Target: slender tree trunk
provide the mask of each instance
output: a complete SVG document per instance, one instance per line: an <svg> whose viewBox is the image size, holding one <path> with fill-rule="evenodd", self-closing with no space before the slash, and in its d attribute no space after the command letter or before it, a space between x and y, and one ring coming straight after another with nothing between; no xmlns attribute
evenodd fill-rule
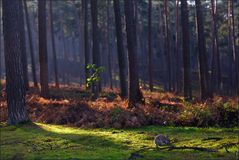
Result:
<svg viewBox="0 0 239 160"><path fill-rule="evenodd" d="M121 16L120 5L119 0L114 0L114 4L115 22L116 28L117 46L118 57L119 71L120 80L121 96L122 98L126 98L127 94L127 86L125 70L126 70L125 55L124 47L123 42L122 24L121 20Z"/></svg>
<svg viewBox="0 0 239 160"><path fill-rule="evenodd" d="M110 34L111 36L110 29L110 24L111 20L110 15L110 2L112 1L108 0L107 1L107 44L108 60L109 74L110 88L113 89L112 71L112 67L111 60L112 62L111 53L112 55L111 51L111 47L112 47L111 43L111 39L110 36L111 38Z"/></svg>
<svg viewBox="0 0 239 160"><path fill-rule="evenodd" d="M2 80L1 82L2 78L2 9L1 11L2 5L2 1L0 1L0 91L2 88Z"/></svg>
<svg viewBox="0 0 239 160"><path fill-rule="evenodd" d="M39 43L39 56L40 70L40 74L41 92L41 96L43 97L47 97L49 96L48 77L48 67L47 48L47 41L46 22L46 0L38 0L38 19Z"/></svg>
<svg viewBox="0 0 239 160"><path fill-rule="evenodd" d="M212 80L211 82L212 86L211 86L213 90L218 91L220 89L221 79L220 59L219 49L218 40L217 22L216 14L217 10L217 1L213 0L211 0L211 4L212 10L211 9L212 15L212 20L213 34L212 38L213 46L213 50L212 67Z"/></svg>
<svg viewBox="0 0 239 160"><path fill-rule="evenodd" d="M99 47L99 38L98 31L99 33L98 24L98 0L91 0L91 8L92 24L92 30L93 36L92 34L93 40L93 64L94 64L98 67L100 66L100 62ZM92 91L94 95L93 97L96 98L99 96L100 87L100 83L99 82L95 82L92 87Z"/></svg>
<svg viewBox="0 0 239 160"><path fill-rule="evenodd" d="M180 71L180 64L179 66L180 58L180 54L179 56L180 52L179 54L180 50L180 46L179 41L180 40L179 35L180 34L179 29L179 1L181 0L176 0L176 35L175 42L176 40L175 46L176 44L175 48L176 56L176 65L175 63L176 67L176 93L179 93L180 91L180 79L181 77L180 74L181 76Z"/></svg>
<svg viewBox="0 0 239 160"><path fill-rule="evenodd" d="M152 71L153 73L152 58L152 0L147 1L149 2L148 7L148 63L149 67L148 65L149 81L149 88L152 93L153 89L153 75Z"/></svg>
<svg viewBox="0 0 239 160"><path fill-rule="evenodd" d="M134 22L134 7L133 2L134 1L124 0L125 10L126 27L127 37L128 58L129 66L129 107L134 107L137 102L142 102L142 94L140 91L139 87L138 70L136 47L136 41L135 36L136 36L134 32L135 27Z"/></svg>
<svg viewBox="0 0 239 160"><path fill-rule="evenodd" d="M19 16L20 20L20 26L19 26L21 30L20 34L21 44L21 50L22 54L21 58L23 70L23 76L26 89L27 91L29 88L28 71L28 67L26 51L26 44L25 33L24 18L23 5L22 0L20 0L19 7L20 12Z"/></svg>
<svg viewBox="0 0 239 160"><path fill-rule="evenodd" d="M32 33L30 25L29 15L27 7L27 1L25 0L23 0L24 4L25 15L26 19L28 37L29 41L30 51L31 61L32 69L31 67L32 71L32 76L34 84L34 87L38 88L38 84L36 74L35 59L35 57L33 49L32 37Z"/></svg>
<svg viewBox="0 0 239 160"><path fill-rule="evenodd" d="M88 65L90 60L89 49L88 31L88 25L89 27L88 22L88 0L83 0L84 6L84 48L85 54L84 52L85 56L85 78L86 80L85 85L86 87L87 79L89 76L89 70L87 69L87 65Z"/></svg>
<svg viewBox="0 0 239 160"><path fill-rule="evenodd" d="M54 68L55 80L55 87L58 88L59 88L59 84L58 71L57 58L56 53L55 42L54 33L53 18L53 12L52 5L52 1L50 1L50 23L51 35L52 45L53 61Z"/></svg>
<svg viewBox="0 0 239 160"><path fill-rule="evenodd" d="M233 87L235 87L236 94L239 95L239 57L236 46L236 42L235 27L234 10L234 2L233 0L229 0L228 2L230 15L229 19L230 23L230 32L231 32L230 36L232 48L233 61L232 66L233 64L232 72L234 76L233 77L234 81L233 83Z"/></svg>
<svg viewBox="0 0 239 160"><path fill-rule="evenodd" d="M170 91L171 91L172 87L172 83L171 85L172 80L171 67L171 58L170 47L169 34L168 19L168 0L164 0L164 7L165 23L165 35L166 35L165 39L166 43L165 47L166 47L165 49L167 61L167 73L168 71L167 76L168 78L167 79L168 85L167 90Z"/></svg>
<svg viewBox="0 0 239 160"><path fill-rule="evenodd" d="M201 90L201 98L205 100L205 99L210 98L212 97L212 93L210 91L209 81L208 66L208 62L206 54L206 48L204 30L204 26L202 10L201 5L201 0L197 0L196 2L197 24L198 41L199 57L200 76Z"/></svg>
<svg viewBox="0 0 239 160"><path fill-rule="evenodd" d="M230 1L228 1L228 7L227 5L228 9L227 17L228 19L228 48L229 56L230 68L228 80L228 84L230 91L231 96L233 93L232 94L234 87L235 89L233 82L234 84L234 79L233 81L234 76L233 75L234 61L232 49L232 45L231 36L232 38L231 33L232 35L231 27L232 23L231 25L231 8Z"/></svg>
<svg viewBox="0 0 239 160"><path fill-rule="evenodd" d="M192 98L191 83L191 77L190 60L190 48L189 31L189 22L188 9L187 0L181 0L181 11L182 35L183 53L183 60L184 78L184 98L186 99L190 99Z"/></svg>
<svg viewBox="0 0 239 160"><path fill-rule="evenodd" d="M86 87L87 85L86 86L87 82L87 78L89 77L89 69L88 71L87 66L90 62L89 44L88 35L89 35L88 26L89 26L88 23L88 0L83 0L82 3L83 1L84 9L84 41L85 57L85 81L86 79L85 84ZM87 90L87 87L86 88Z"/></svg>
<svg viewBox="0 0 239 160"><path fill-rule="evenodd" d="M137 39L138 35L137 37L138 29L138 25L137 27L138 23L138 0L132 0L133 2L133 9L132 7L133 11L133 21L134 31L133 29L134 33L134 37L136 50L137 51L138 46Z"/></svg>
<svg viewBox="0 0 239 160"><path fill-rule="evenodd" d="M63 21L61 21L61 34L63 46L63 58L66 60L68 60L67 51L66 43L66 39L64 31Z"/></svg>
<svg viewBox="0 0 239 160"><path fill-rule="evenodd" d="M6 77L6 92L7 96L8 116L8 124L14 125L28 120L28 116L26 108L25 100L26 90L23 75L23 70L21 58L22 54L21 45L21 40L19 35L21 35L21 29L18 27L24 22L19 22L23 19L18 17L21 13L20 9L21 1L11 0L2 0L3 16L3 25L4 39L5 55Z"/></svg>

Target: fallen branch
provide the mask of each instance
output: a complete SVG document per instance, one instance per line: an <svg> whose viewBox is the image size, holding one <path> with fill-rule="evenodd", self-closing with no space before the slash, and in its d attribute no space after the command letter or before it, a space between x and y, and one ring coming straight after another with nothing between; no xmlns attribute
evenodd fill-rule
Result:
<svg viewBox="0 0 239 160"><path fill-rule="evenodd" d="M239 145L239 142L234 142L236 143L229 143L223 144L220 146L216 148L218 149L228 148L234 146Z"/></svg>
<svg viewBox="0 0 239 160"><path fill-rule="evenodd" d="M188 149L200 151L211 152L217 152L217 149L213 149L200 147L189 147L185 146L179 147L171 146L167 148L163 148L166 149L170 150L169 151L177 149Z"/></svg>
<svg viewBox="0 0 239 160"><path fill-rule="evenodd" d="M218 147L217 146L217 150L225 148L226 152L228 152L229 154L228 148L231 147L238 145L239 145L239 142L235 142L237 143L227 143L222 145ZM239 148L239 147L238 146L238 148Z"/></svg>
<svg viewBox="0 0 239 160"><path fill-rule="evenodd" d="M222 139L223 138L217 137L213 137L209 138L206 138L201 141L206 141L213 140L218 141Z"/></svg>

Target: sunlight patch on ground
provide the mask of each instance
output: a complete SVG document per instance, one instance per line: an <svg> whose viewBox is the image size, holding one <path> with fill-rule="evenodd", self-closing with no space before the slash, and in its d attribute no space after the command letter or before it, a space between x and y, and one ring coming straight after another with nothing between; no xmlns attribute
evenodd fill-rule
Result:
<svg viewBox="0 0 239 160"><path fill-rule="evenodd" d="M54 159L59 157L62 159L80 159L84 158L95 159L125 159L129 158L131 154L136 152L146 159L176 159L190 159L190 157L194 159L207 159L211 158L220 159L236 159L236 154L238 154L238 146L234 145L227 148L227 152L224 147L217 152L205 152L186 149L175 150L169 151L165 149L156 150L153 140L156 135L161 133L169 136L174 146L179 147L185 146L190 147L202 147L215 149L223 145L237 142L237 136L239 132L239 128L232 128L228 129L220 128L171 127L150 126L132 129L89 129L77 128L66 126L42 124L43 123L34 123L16 126L1 126L1 140L0 145L3 159L19 158L26 159Z"/></svg>

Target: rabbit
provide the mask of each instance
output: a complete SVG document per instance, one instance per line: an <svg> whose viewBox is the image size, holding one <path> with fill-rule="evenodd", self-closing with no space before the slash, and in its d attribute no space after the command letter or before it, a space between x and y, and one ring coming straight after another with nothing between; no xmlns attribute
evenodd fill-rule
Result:
<svg viewBox="0 0 239 160"><path fill-rule="evenodd" d="M167 138L169 137L162 134L160 134L156 136L154 140L155 144L157 148L160 146L171 146L171 143L169 138Z"/></svg>

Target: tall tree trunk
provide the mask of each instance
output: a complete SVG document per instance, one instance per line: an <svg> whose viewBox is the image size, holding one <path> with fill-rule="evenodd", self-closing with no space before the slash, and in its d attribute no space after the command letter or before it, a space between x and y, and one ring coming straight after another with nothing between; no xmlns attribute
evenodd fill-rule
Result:
<svg viewBox="0 0 239 160"><path fill-rule="evenodd" d="M20 5L21 1L11 0L2 0L3 16L3 25L4 39L5 55L6 77L6 92L7 96L8 116L8 124L17 124L28 120L28 116L26 108L25 99L26 92L24 80L23 75L23 70L21 58L22 54L21 45L21 40L19 35L21 35L21 31L19 27L23 22L19 22L23 19L19 18L20 13Z"/></svg>
<svg viewBox="0 0 239 160"><path fill-rule="evenodd" d="M24 18L23 5L22 0L20 0L19 7L20 12L19 14L20 22L20 26L19 26L21 30L20 34L21 44L21 50L22 54L21 58L23 70L23 76L26 89L27 91L29 88L28 71L28 67L26 51L26 46L25 31Z"/></svg>
<svg viewBox="0 0 239 160"><path fill-rule="evenodd" d="M149 2L148 7L148 65L149 81L149 88L152 93L153 90L153 75L152 71L153 73L152 58L152 0L147 1Z"/></svg>
<svg viewBox="0 0 239 160"><path fill-rule="evenodd" d="M53 12L52 5L52 1L50 1L50 25L51 35L52 45L53 61L54 68L55 80L55 87L58 88L59 88L59 84L58 71L57 58L56 53L55 42L54 33L53 18Z"/></svg>
<svg viewBox="0 0 239 160"><path fill-rule="evenodd" d="M134 22L134 9L133 1L124 0L124 4L126 24L127 40L128 55L129 71L129 106L127 107L134 107L137 102L141 102L143 97L141 92L140 91L139 87L138 70L136 47L135 35L134 31L135 27Z"/></svg>
<svg viewBox="0 0 239 160"><path fill-rule="evenodd" d="M94 64L98 67L100 67L100 63L99 46L99 39L98 18L98 0L91 0L91 8L92 24L92 30L93 36L92 34L93 40L93 64ZM95 81L92 87L92 91L94 95L94 98L97 98L99 95L100 87L100 83Z"/></svg>
<svg viewBox="0 0 239 160"><path fill-rule="evenodd" d="M211 86L214 91L218 91L220 89L221 79L220 59L219 49L218 40L217 22L216 14L217 10L217 0L211 0L211 4L212 10L211 9L212 16L212 20L213 34L212 38L213 46L213 50L212 67L212 71Z"/></svg>
<svg viewBox="0 0 239 160"><path fill-rule="evenodd" d="M36 74L35 59L35 55L33 50L32 35L32 31L30 25L29 15L27 7L27 1L25 0L23 0L24 4L24 7L26 20L28 35L29 43L30 51L31 61L32 69L31 67L32 71L32 76L34 84L34 87L38 88L38 84Z"/></svg>
<svg viewBox="0 0 239 160"><path fill-rule="evenodd" d="M2 1L0 1L0 91L2 88L2 80L1 82L2 78L2 9L1 11L2 5Z"/></svg>
<svg viewBox="0 0 239 160"><path fill-rule="evenodd" d="M120 5L119 0L114 0L114 4L115 22L116 28L117 46L118 57L119 71L120 80L121 96L122 98L126 98L127 94L127 86L125 70L126 70L125 55L124 47L123 42L122 24L121 20L121 16Z"/></svg>
<svg viewBox="0 0 239 160"><path fill-rule="evenodd" d="M236 44L236 37L235 33L236 35L235 28L235 23L234 8L234 1L231 0L232 10L232 34L233 38L232 36L233 40L233 50L235 57L235 68L236 84L236 94L239 95L239 55Z"/></svg>
<svg viewBox="0 0 239 160"><path fill-rule="evenodd" d="M204 30L204 26L202 10L201 5L201 0L197 0L196 3L196 9L197 17L196 15L197 21L197 26L198 40L199 58L200 75L201 93L201 98L204 100L212 97L212 94L210 90L209 81L208 66L208 62L206 54L206 48Z"/></svg>
<svg viewBox="0 0 239 160"><path fill-rule="evenodd" d="M46 0L38 0L38 22L39 40L39 56L40 70L40 74L41 92L41 96L43 97L47 97L49 96L48 77L48 67L47 48L47 41L46 22Z"/></svg>
<svg viewBox="0 0 239 160"><path fill-rule="evenodd" d="M191 77L190 60L190 48L189 31L189 22L188 9L187 0L181 0L181 11L182 35L183 53L183 60L184 78L184 98L186 99L190 99L192 98L191 83Z"/></svg>
<svg viewBox="0 0 239 160"><path fill-rule="evenodd" d="M111 1L109 0L107 0L107 35L106 33L107 37L107 44L108 60L109 74L110 88L113 89L113 85L112 82L113 84L112 80L113 82L112 77L112 67L111 60L112 62L111 53L112 55L111 50L111 39L110 24L111 20L110 15L110 5Z"/></svg>
<svg viewBox="0 0 239 160"><path fill-rule="evenodd" d="M181 66L179 65L180 61L180 44L179 42L180 38L179 33L180 35L179 28L179 1L181 0L176 0L176 35L175 42L176 40L175 46L176 44L175 48L176 56L176 78L175 76L176 80L176 93L178 93L181 91L180 87L181 89L180 84L180 77L181 79L180 68Z"/></svg>
<svg viewBox="0 0 239 160"><path fill-rule="evenodd" d="M233 78L234 78L233 73L234 63L233 65L234 61L232 49L231 28L231 4L230 6L231 2L229 1L228 0L228 5L227 7L228 11L227 15L228 21L228 48L229 56L230 68L228 82L228 84L230 91L231 96L234 93L232 93L234 88L234 84L233 86L234 81Z"/></svg>
<svg viewBox="0 0 239 160"><path fill-rule="evenodd" d="M170 47L169 34L168 19L168 0L164 0L164 7L165 23L165 39L166 43L165 48L166 46L165 51L165 52L167 60L167 84L168 82L167 90L170 91L171 91L172 87L172 81L171 66L171 56Z"/></svg>
<svg viewBox="0 0 239 160"><path fill-rule="evenodd" d="M133 21L134 31L133 29L134 33L135 44L136 46L135 45L136 48L136 52L138 47L137 39L138 35L137 37L138 29L138 25L137 27L138 23L138 0L132 0L133 2L133 9L132 7L133 11Z"/></svg>
<svg viewBox="0 0 239 160"><path fill-rule="evenodd" d="M83 0L84 6L84 48L85 54L84 52L85 56L85 80L86 78L85 86L88 86L86 85L87 83L87 79L89 76L89 70L87 69L87 65L88 65L90 60L89 49L88 31L88 0Z"/></svg>
<svg viewBox="0 0 239 160"><path fill-rule="evenodd" d="M229 33L231 43L232 53L233 58L232 69L232 73L233 77L232 78L233 83L233 88L235 88L236 94L239 95L239 63L239 57L236 46L236 42L235 27L234 10L234 1L232 0L228 0L229 19L230 35Z"/></svg>
<svg viewBox="0 0 239 160"><path fill-rule="evenodd" d="M63 58L66 60L68 60L67 52L66 39L64 29L63 21L61 21L61 34L63 46Z"/></svg>

